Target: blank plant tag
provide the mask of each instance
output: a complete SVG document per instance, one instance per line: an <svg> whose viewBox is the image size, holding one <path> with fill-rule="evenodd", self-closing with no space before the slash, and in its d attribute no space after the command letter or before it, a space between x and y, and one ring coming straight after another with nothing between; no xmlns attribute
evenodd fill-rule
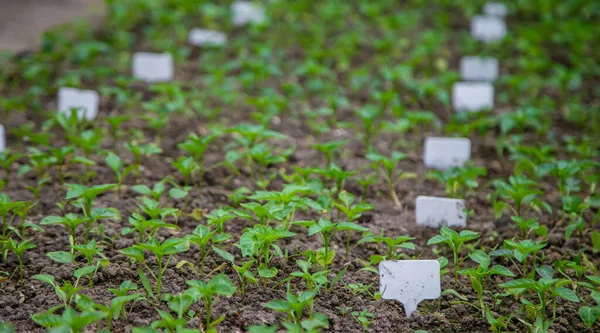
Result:
<svg viewBox="0 0 600 333"><path fill-rule="evenodd" d="M484 5L483 10L484 14L487 15L500 17L504 17L508 14L508 10L506 6L502 3L496 2L489 2Z"/></svg>
<svg viewBox="0 0 600 333"><path fill-rule="evenodd" d="M418 196L416 200L416 224L436 228L443 226L456 227L466 227L467 217L464 211L466 207L465 201L460 199L445 198L425 196Z"/></svg>
<svg viewBox="0 0 600 333"><path fill-rule="evenodd" d="M212 30L195 28L190 31L188 39L188 43L192 45L201 47L204 46L219 46L224 45L227 41L227 35L223 32Z"/></svg>
<svg viewBox="0 0 600 333"><path fill-rule="evenodd" d="M59 89L58 96L58 111L69 116L72 109L76 109L78 118L80 120L84 119L91 121L95 119L98 113L99 95L96 91L75 89L75 88L63 87Z"/></svg>
<svg viewBox="0 0 600 333"><path fill-rule="evenodd" d="M441 296L440 269L440 265L438 261L434 260L400 260L398 261L383 261L379 264L380 282L380 292L383 299L392 299L397 300L403 304L407 317L410 317L422 300L436 299Z"/></svg>
<svg viewBox="0 0 600 333"><path fill-rule="evenodd" d="M497 41L503 39L506 34L507 30L506 25L502 18L499 18L495 16L485 15L486 16L477 15L472 18L471 24L471 33L474 38L481 41L488 42L492 42Z"/></svg>
<svg viewBox="0 0 600 333"><path fill-rule="evenodd" d="M133 55L133 76L148 83L171 81L173 79L174 67L174 62L172 56L167 53L156 53L138 52Z"/></svg>
<svg viewBox="0 0 600 333"><path fill-rule="evenodd" d="M471 143L470 139L466 138L438 137L429 137L425 139L424 148L424 163L426 167L435 169L444 170L454 166L461 166L470 159L471 153Z"/></svg>
<svg viewBox="0 0 600 333"><path fill-rule="evenodd" d="M494 81L498 78L499 66L498 59L491 57L466 56L461 58L460 65L460 70L463 81Z"/></svg>
<svg viewBox="0 0 600 333"><path fill-rule="evenodd" d="M242 26L248 24L258 24L262 23L265 19L265 15L264 8L250 1L237 1L232 4L231 8L232 12L233 25L238 26Z"/></svg>
<svg viewBox="0 0 600 333"><path fill-rule="evenodd" d="M458 82L453 84L452 93L452 101L453 107L456 111L460 112L464 111L475 112L493 108L494 102L494 88L492 84L487 82Z"/></svg>
<svg viewBox="0 0 600 333"><path fill-rule="evenodd" d="M0 152L4 152L4 151L6 147L6 139L4 126L1 123L0 125Z"/></svg>

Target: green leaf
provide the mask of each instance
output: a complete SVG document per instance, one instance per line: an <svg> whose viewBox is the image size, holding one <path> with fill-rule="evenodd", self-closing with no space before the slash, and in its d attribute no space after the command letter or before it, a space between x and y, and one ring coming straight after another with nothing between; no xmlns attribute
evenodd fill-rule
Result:
<svg viewBox="0 0 600 333"><path fill-rule="evenodd" d="M579 315L583 322L586 327L591 328L594 324L600 315L600 310L596 307L597 308L592 308L588 306L583 306L578 310Z"/></svg>
<svg viewBox="0 0 600 333"><path fill-rule="evenodd" d="M563 287L560 287L555 289L555 293L562 298L571 302L580 302L580 300L578 297L571 289Z"/></svg>
<svg viewBox="0 0 600 333"><path fill-rule="evenodd" d="M505 266L499 265L494 265L490 270L490 274L497 275L501 275L511 277L515 277L515 274L507 268Z"/></svg>
<svg viewBox="0 0 600 333"><path fill-rule="evenodd" d="M235 258L232 254L224 250L222 250L214 246L212 246L213 251L223 258L224 259L232 263L234 262Z"/></svg>
<svg viewBox="0 0 600 333"><path fill-rule="evenodd" d="M47 216L39 223L42 225L49 225L53 224L62 223L63 219L63 217L55 216Z"/></svg>
<svg viewBox="0 0 600 333"><path fill-rule="evenodd" d="M265 307L275 311L282 312L286 312L292 309L289 302L285 300L273 300L263 305Z"/></svg>
<svg viewBox="0 0 600 333"><path fill-rule="evenodd" d="M72 254L68 252L62 251L58 251L54 252L50 252L46 254L47 256L53 260L63 264L71 263L74 259L76 257Z"/></svg>
<svg viewBox="0 0 600 333"><path fill-rule="evenodd" d="M278 272L277 268L273 267L267 267L266 265L262 264L261 264L258 269L258 272L261 277L266 278L272 278L276 276Z"/></svg>
<svg viewBox="0 0 600 333"><path fill-rule="evenodd" d="M47 274L38 274L31 277L34 279L36 279L47 283L51 285L54 285L55 278L51 275Z"/></svg>
<svg viewBox="0 0 600 333"><path fill-rule="evenodd" d="M0 333L15 333L15 329L11 323L3 321L0 321Z"/></svg>
<svg viewBox="0 0 600 333"><path fill-rule="evenodd" d="M82 276L86 276L94 272L96 268L95 266L85 266L76 270L75 269L74 276L78 279L82 277Z"/></svg>
<svg viewBox="0 0 600 333"><path fill-rule="evenodd" d="M591 234L592 243L593 247L593 252L596 253L600 253L600 232L598 231L593 231Z"/></svg>
<svg viewBox="0 0 600 333"><path fill-rule="evenodd" d="M445 237L442 235L436 235L428 240L427 245L437 244L441 243L446 242L446 237Z"/></svg>

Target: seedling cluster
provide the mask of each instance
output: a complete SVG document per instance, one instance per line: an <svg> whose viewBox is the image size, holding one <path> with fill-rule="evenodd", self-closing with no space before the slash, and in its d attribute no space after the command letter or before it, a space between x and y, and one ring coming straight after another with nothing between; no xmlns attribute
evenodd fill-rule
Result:
<svg viewBox="0 0 600 333"><path fill-rule="evenodd" d="M600 103L594 85L598 77L596 3L590 0L556 2L521 0L503 3L478 1L262 1L107 1L108 21L100 33L83 24L47 32L39 52L0 59L0 332L306 332L416 331L505 332L600 331L600 136Z"/></svg>

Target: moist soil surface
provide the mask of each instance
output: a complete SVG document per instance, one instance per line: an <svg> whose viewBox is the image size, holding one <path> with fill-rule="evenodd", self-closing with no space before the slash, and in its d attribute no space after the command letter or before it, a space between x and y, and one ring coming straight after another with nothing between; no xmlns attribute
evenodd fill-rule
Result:
<svg viewBox="0 0 600 333"><path fill-rule="evenodd" d="M402 305L394 300L377 300L365 293L352 293L345 285L353 283L372 284L371 293L379 289L378 275L362 270L361 261L385 250L373 244L360 245L344 260L345 235L338 234L331 244L338 253L331 268L336 273L348 264L348 271L334 288L317 296L314 310L328 316L331 332L363 332L362 328L346 309L354 311L367 310L376 315L368 332L413 332L418 329L433 332L489 332L489 326L479 310L458 301L455 295L443 295L440 299L422 301L411 318L407 318ZM406 251L407 255L427 259L453 256L445 247L426 246L428 239L438 234L439 230L415 225L415 200L418 195L445 197L444 185L426 179L422 148L425 137L442 135L442 131L425 131L418 134L406 134L400 137L383 134L374 137L373 146L385 155L397 149L409 155L400 164L401 170L417 173L416 179L403 180L396 188L402 207L394 207L383 184L372 185L365 194L357 181L349 180L344 189L375 206L361 217L359 223L377 233L384 231L387 236L409 235L415 238L416 251ZM103 242L105 256L110 259L110 264L96 272L92 288L85 282L81 292L91 297L96 303L109 304L113 296L107 289L116 288L125 280L131 280L141 286L136 265L118 251L135 243L131 236L116 237L127 224L126 218L136 211L140 195L130 187L141 183L150 187L170 174L181 185L184 181L169 161L185 155L177 147L190 133L207 134L206 119L174 116L169 119L159 143L163 152L143 160L141 178L127 176L119 198L114 192L104 193L96 199L95 206L117 208L123 218L122 222L103 221L106 234L114 242ZM69 247L68 235L61 226L45 226L45 232L33 234L33 243L38 246L24 255L24 282L19 284L17 274L2 283L0 290L0 320L12 322L18 332L43 332L42 328L34 324L29 317L61 303L50 286L31 278L35 274L51 274L59 281L73 281L72 266L51 261L45 254L52 251L66 251ZM519 233L507 215L495 221L489 198L493 190L489 183L493 179L506 179L512 174L514 165L504 156L497 156L495 144L499 134L492 131L485 138L472 136L472 159L474 164L487 167L487 175L480 180L481 187L466 198L467 207L474 212L468 219L468 228L481 234L479 247L492 248ZM273 120L269 128L287 135L287 139L271 142L275 146L296 148L287 164L270 167L272 171L292 171L291 166L323 166L326 160L310 145L316 141L349 140L335 164L346 170L357 170L369 163L364 154L365 148L355 135L356 129L337 129L318 139L312 136L303 116L290 112ZM248 326L278 323L284 316L261 306L271 300L285 298L285 287L269 282L248 285L244 298L238 292L232 298L219 298L212 311L213 318L226 313L226 318L218 327L221 332L244 332ZM227 194L242 186L257 189L247 170L237 174L220 166L205 173L201 189L195 188L186 199L168 201L169 205L190 212L196 209L209 212L222 206L232 206ZM164 275L163 292L175 294L187 290L186 280L202 279L207 274L226 273L239 288L239 277L226 261L213 252L208 256L202 278L186 267L176 268L177 263L183 260L194 263L199 262L199 251L193 244L189 251L175 255ZM572 258L580 249L578 236L566 241L564 230L554 215L544 214L539 221L549 229L548 243L542 262L550 264L556 260ZM280 247L291 255L288 259L275 258L273 265L279 269L279 278L299 269L295 262L300 252L321 247L323 243L315 236L309 238L303 228L292 226L297 236L279 242ZM42 190L38 207L29 216L30 221L37 224L46 216L64 214L55 204L64 200L67 191L54 177ZM141 301L133 305L126 318L113 321L112 332L130 332L133 327L150 325L158 316L154 305ZM557 320L552 326L551 332L586 332L577 314L578 307L558 299ZM37 178L31 173L24 177L14 177L3 191L14 200L35 200L28 187L37 184ZM455 282L450 261L449 273L442 276L442 290L453 289L475 305L477 298L468 279L463 276ZM203 221L183 214L177 223L181 230L158 232L158 240L190 234ZM363 104L362 95L349 96L350 106L338 109L337 120L359 124L353 110ZM96 174L91 184L114 183L114 173L97 157L97 164L90 168ZM40 126L42 118L33 112L13 113L4 126L14 128L31 121ZM554 182L543 182L544 197L557 212L561 209L561 198ZM495 314L506 315L517 311L519 304L511 297L503 297L493 308ZM229 125L253 121L247 113L225 109L220 116ZM150 141L158 134L139 118L141 111L127 124L125 130L140 129ZM205 156L208 165L223 159L224 138L211 145ZM235 241L250 224L246 219L235 219L224 225ZM503 278L493 278L486 283L486 304L494 304L493 294L505 292L498 285ZM98 123L105 127L104 115L125 113L111 102L102 101ZM199 74L197 66L177 69L176 80L193 82ZM578 133L578 129L569 127L562 122L554 122L551 132L557 137ZM11 272L18 266L16 257L9 255L6 262L0 264L0 270ZM241 252L229 242L223 246L236 257L236 262L242 260ZM47 111L56 109L55 97L49 97L41 103ZM128 163L134 158L118 144L115 151ZM26 150L9 131L7 141L18 150ZM135 88L147 98L153 97L147 85L139 84ZM589 245L582 247L597 267L600 263L600 258L594 256ZM280 190L285 182L276 177L267 189ZM526 328L513 319L508 329L523 333ZM296 220L318 219L319 215L299 212ZM448 119L447 109L440 108L431 110L442 119ZM493 263L513 268L508 260L494 257ZM57 130L53 145L60 146L65 140ZM202 315L191 321L190 326L203 327ZM303 284L294 279L292 290L303 290ZM115 146L110 138L105 138L103 149ZM190 63L199 59L199 51L193 51ZM462 267L474 267L474 263L467 259ZM199 302L193 306L197 313L203 313ZM16 162L12 169L15 173L22 165ZM75 208L67 205L66 212L77 212ZM159 308L167 309L165 302L157 302ZM590 245L589 236L584 235L583 242ZM353 234L352 242L357 242L360 236ZM526 133L534 141L534 133ZM84 170L68 170L76 173Z"/></svg>

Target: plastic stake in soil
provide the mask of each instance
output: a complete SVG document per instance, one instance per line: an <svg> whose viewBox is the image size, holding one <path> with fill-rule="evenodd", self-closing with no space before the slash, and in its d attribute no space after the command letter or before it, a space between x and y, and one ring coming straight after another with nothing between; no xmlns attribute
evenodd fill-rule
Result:
<svg viewBox="0 0 600 333"><path fill-rule="evenodd" d="M471 143L470 139L466 138L436 137L429 137L425 139L424 148L424 164L427 168L431 168L441 170L445 170L454 166L462 166L471 158Z"/></svg>
<svg viewBox="0 0 600 333"><path fill-rule="evenodd" d="M200 47L207 46L219 46L224 45L227 41L227 35L223 32L212 30L197 28L195 28L190 31L188 38L188 43L191 45Z"/></svg>
<svg viewBox="0 0 600 333"><path fill-rule="evenodd" d="M458 112L468 111L469 112L477 112L493 108L494 104L494 89L493 85L487 82L456 82L452 88L452 102L454 110Z"/></svg>
<svg viewBox="0 0 600 333"><path fill-rule="evenodd" d="M156 53L138 52L133 55L133 76L136 78L148 83L163 82L167 82L173 80L174 70L174 62L170 53Z"/></svg>
<svg viewBox="0 0 600 333"><path fill-rule="evenodd" d="M465 201L460 199L445 198L425 196L418 196L416 200L416 221L418 225L436 228L443 226L466 228L467 223L467 216L464 210L466 207Z"/></svg>
<svg viewBox="0 0 600 333"><path fill-rule="evenodd" d="M250 1L238 1L233 3L231 8L232 12L232 18L234 26L242 26L248 24L258 24L262 23L265 19L265 15L264 8Z"/></svg>
<svg viewBox="0 0 600 333"><path fill-rule="evenodd" d="M0 152L2 152L5 150L6 146L5 130L3 125L1 123L0 125Z"/></svg>
<svg viewBox="0 0 600 333"><path fill-rule="evenodd" d="M499 66L498 59L491 57L466 56L461 58L460 65L461 78L466 81L494 81L498 79Z"/></svg>
<svg viewBox="0 0 600 333"><path fill-rule="evenodd" d="M504 38L506 34L507 30L505 22L500 18L493 16L475 15L471 22L471 33L472 37L479 41L488 42L495 42L500 40Z"/></svg>
<svg viewBox="0 0 600 333"><path fill-rule="evenodd" d="M66 87L59 88L58 97L58 111L69 116L72 109L76 109L78 118L80 120L84 119L91 121L95 119L98 113L99 95L96 91L90 90L84 90Z"/></svg>
<svg viewBox="0 0 600 333"><path fill-rule="evenodd" d="M483 9L483 13L486 15L499 17L503 18L504 17L508 14L508 10L506 6L502 3L498 2L489 2L484 5Z"/></svg>
<svg viewBox="0 0 600 333"><path fill-rule="evenodd" d="M439 298L441 294L440 271L440 265L438 261L434 260L401 260L397 261L383 261L379 264L380 282L380 292L383 299L392 299L397 300L403 304L407 317L410 317L421 301Z"/></svg>

